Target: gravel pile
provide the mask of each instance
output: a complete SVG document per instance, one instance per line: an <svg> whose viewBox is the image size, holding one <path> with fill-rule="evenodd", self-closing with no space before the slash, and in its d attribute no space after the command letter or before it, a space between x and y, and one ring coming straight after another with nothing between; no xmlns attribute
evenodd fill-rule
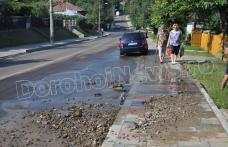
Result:
<svg viewBox="0 0 228 147"><path fill-rule="evenodd" d="M150 134L151 138L161 138L165 137L170 134L169 133L174 131L177 130L177 126L181 123L188 122L188 123L192 121L200 115L200 109L198 105L199 101L199 98L191 96L192 95L165 95L161 96L157 96L151 97L152 98L148 101L144 101L145 109L144 119L139 121L136 126L136 129Z"/></svg>
<svg viewBox="0 0 228 147"><path fill-rule="evenodd" d="M65 111L60 112L55 109L53 109L47 112L39 112L34 115L36 119L35 123L42 127L49 129L52 133L56 134L56 137L64 139L63 144L68 145L89 147L94 146L92 147L100 146L105 138L108 132L111 125L112 125L119 110L120 109L110 105L108 106L100 104L96 105L92 104L83 104L79 106L74 106L70 107Z"/></svg>
<svg viewBox="0 0 228 147"><path fill-rule="evenodd" d="M109 104L91 104L83 103L78 106L71 106L67 108L55 109L48 110L36 112L26 112L19 117L5 123L0 126L0 146L33 146L37 147L42 146L70 147L96 147L101 145L107 135L110 127L113 123L120 108L116 106Z"/></svg>

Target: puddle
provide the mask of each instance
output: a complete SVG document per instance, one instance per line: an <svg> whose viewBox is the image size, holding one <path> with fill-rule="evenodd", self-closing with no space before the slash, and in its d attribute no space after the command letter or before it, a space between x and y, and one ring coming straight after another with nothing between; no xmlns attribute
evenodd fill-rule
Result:
<svg viewBox="0 0 228 147"><path fill-rule="evenodd" d="M173 91L161 90L145 90L141 91L137 91L141 93L139 94L146 95L164 95L165 94L169 95L174 94L178 94L178 92L174 90Z"/></svg>
<svg viewBox="0 0 228 147"><path fill-rule="evenodd" d="M8 100L2 103L2 109L6 111L19 110L38 111L53 108L60 108L66 106L76 105L82 103L80 102L85 102L97 104L110 104L118 106L120 105L120 101L119 97L123 91L121 90L119 91L109 87L114 80L124 84L125 84L124 89L125 92L129 91L130 87L128 82L130 78L131 72L134 71L135 66L135 58L120 58L117 50L102 54L97 57L85 58L80 60L76 60L69 62L66 69L60 72L47 75L38 80L25 80L18 84L19 88L17 97L13 99ZM96 93L100 93L100 96L95 96ZM1 115L1 109L0 112Z"/></svg>

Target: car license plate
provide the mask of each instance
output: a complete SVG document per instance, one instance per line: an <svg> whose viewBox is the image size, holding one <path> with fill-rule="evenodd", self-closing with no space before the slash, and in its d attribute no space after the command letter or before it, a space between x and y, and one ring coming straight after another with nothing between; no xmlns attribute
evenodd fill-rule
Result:
<svg viewBox="0 0 228 147"><path fill-rule="evenodd" d="M135 42L131 43L128 43L128 46L133 46L138 44Z"/></svg>

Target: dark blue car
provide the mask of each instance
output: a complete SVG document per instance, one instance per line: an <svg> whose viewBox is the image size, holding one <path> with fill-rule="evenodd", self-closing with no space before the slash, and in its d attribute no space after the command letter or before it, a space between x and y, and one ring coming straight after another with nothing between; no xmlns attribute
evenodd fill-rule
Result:
<svg viewBox="0 0 228 147"><path fill-rule="evenodd" d="M148 54L148 50L147 35L145 32L127 32L129 33L124 33L120 39L119 47L120 49L120 55L124 55L128 53L140 53L145 55Z"/></svg>

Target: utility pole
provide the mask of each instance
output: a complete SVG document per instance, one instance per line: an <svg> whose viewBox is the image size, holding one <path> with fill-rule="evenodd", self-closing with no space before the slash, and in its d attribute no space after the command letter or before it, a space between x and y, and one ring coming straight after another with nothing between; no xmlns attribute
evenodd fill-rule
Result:
<svg viewBox="0 0 228 147"><path fill-rule="evenodd" d="M99 8L98 21L98 31L100 35L101 27L101 1L99 0Z"/></svg>
<svg viewBox="0 0 228 147"><path fill-rule="evenodd" d="M53 44L54 42L54 32L53 19L53 11L52 4L52 0L49 0L49 11L50 15L49 13L50 17L50 44Z"/></svg>

